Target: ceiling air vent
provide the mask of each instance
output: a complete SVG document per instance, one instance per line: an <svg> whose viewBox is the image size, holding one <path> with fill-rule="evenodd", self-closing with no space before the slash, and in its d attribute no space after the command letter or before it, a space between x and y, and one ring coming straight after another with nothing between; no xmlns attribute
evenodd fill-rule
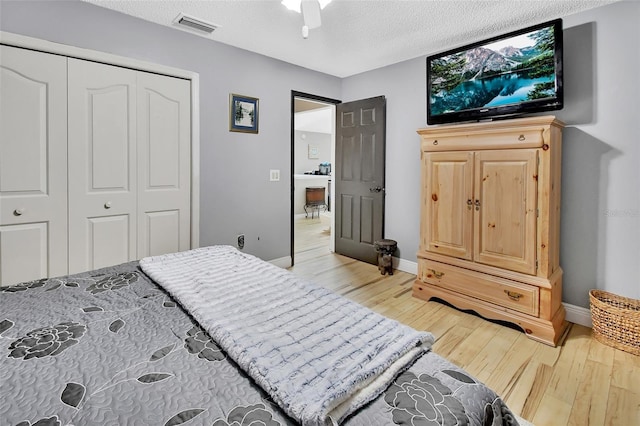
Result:
<svg viewBox="0 0 640 426"><path fill-rule="evenodd" d="M193 17L185 14L181 13L173 20L174 24L193 30L210 34L218 28L218 26L214 24Z"/></svg>

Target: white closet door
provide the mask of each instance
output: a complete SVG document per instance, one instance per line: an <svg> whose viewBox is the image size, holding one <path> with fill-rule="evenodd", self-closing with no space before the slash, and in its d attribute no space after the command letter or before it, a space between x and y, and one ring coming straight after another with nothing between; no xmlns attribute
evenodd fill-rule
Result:
<svg viewBox="0 0 640 426"><path fill-rule="evenodd" d="M66 118L67 93L66 58L59 56L0 45L0 285L8 285L40 278L67 274L67 149Z"/></svg>
<svg viewBox="0 0 640 426"><path fill-rule="evenodd" d="M69 58L69 91L68 96L69 130L69 272L74 273L112 265L136 259L136 195L137 191L136 164L136 72L128 69Z"/></svg>
<svg viewBox="0 0 640 426"><path fill-rule="evenodd" d="M190 82L186 80L142 72L137 73L138 132L138 258L186 250L190 248L190 108Z"/></svg>

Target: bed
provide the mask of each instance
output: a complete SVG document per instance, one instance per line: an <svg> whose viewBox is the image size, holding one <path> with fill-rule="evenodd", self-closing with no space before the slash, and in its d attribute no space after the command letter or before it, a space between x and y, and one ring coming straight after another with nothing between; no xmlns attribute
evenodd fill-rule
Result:
<svg viewBox="0 0 640 426"><path fill-rule="evenodd" d="M518 419L494 392L462 370L430 350L433 336L398 324L277 267L228 246L214 246L176 254L154 257L75 275L32 281L0 289L0 425L211 425L216 426L321 424L366 425L518 425ZM336 324L343 324L333 338L324 335ZM292 296L283 298L278 287Z"/></svg>

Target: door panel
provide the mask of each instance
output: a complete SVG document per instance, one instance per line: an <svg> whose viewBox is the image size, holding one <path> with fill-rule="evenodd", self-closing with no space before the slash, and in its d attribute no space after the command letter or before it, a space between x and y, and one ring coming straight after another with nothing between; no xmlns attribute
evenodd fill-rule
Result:
<svg viewBox="0 0 640 426"><path fill-rule="evenodd" d="M536 230L537 149L523 149L521 150L508 150L480 151L476 153L475 167L476 197L481 207L476 212L475 226L477 230L474 259L478 262L528 274L535 274Z"/></svg>
<svg viewBox="0 0 640 426"><path fill-rule="evenodd" d="M69 121L69 257L69 273L75 273L136 259L136 193L137 189L136 166L136 72L128 69L69 58L69 115L75 119Z"/></svg>
<svg viewBox="0 0 640 426"><path fill-rule="evenodd" d="M89 251L88 265L90 269L95 269L115 265L129 261L132 257L130 251L130 231L131 225L130 223L131 217L128 213L123 215L104 216L93 218L88 218L86 222L88 226L87 234Z"/></svg>
<svg viewBox="0 0 640 426"><path fill-rule="evenodd" d="M190 148L190 82L181 79L140 72L137 77L138 109L138 228L138 259L147 256L187 250L190 248L190 199L191 195Z"/></svg>
<svg viewBox="0 0 640 426"><path fill-rule="evenodd" d="M473 152L443 152L441 153L427 153L423 155L424 168L425 172L422 183L424 192L423 199L426 204L425 209L425 214L421 219L423 240L421 249L441 254L471 260L473 255L473 208L470 204L473 197Z"/></svg>
<svg viewBox="0 0 640 426"><path fill-rule="evenodd" d="M176 252L180 251L180 210L174 210L172 211L150 212L145 212L145 235L148 241L141 241L142 246L148 248L148 252L145 256L152 256Z"/></svg>
<svg viewBox="0 0 640 426"><path fill-rule="evenodd" d="M130 86L118 84L94 89L88 87L86 93L90 111L90 118L86 141L90 160L86 163L89 168L90 180L88 187L88 192L93 193L105 190L128 191L130 186L129 154L131 141L129 137L129 128L128 124L130 111L127 109Z"/></svg>
<svg viewBox="0 0 640 426"><path fill-rule="evenodd" d="M336 228L340 231L336 233L335 249L337 253L375 264L378 258L373 245L375 241L384 238L384 214L385 114L386 100L383 96L337 105L336 158Z"/></svg>
<svg viewBox="0 0 640 426"><path fill-rule="evenodd" d="M340 232L338 234L341 239L353 240L353 223L354 197L349 195L341 195L340 198L341 205L340 214L340 221L336 221L340 224L339 225ZM338 201L336 198L336 203Z"/></svg>
<svg viewBox="0 0 640 426"><path fill-rule="evenodd" d="M374 245L374 236L373 231L375 228L374 219L375 221L375 199L371 196L362 196L360 199L360 242Z"/></svg>
<svg viewBox="0 0 640 426"><path fill-rule="evenodd" d="M0 285L11 285L22 281L67 274L67 161L66 157L67 147L67 60L63 57L6 46L0 46L0 172L0 227L2 235L0 258Z"/></svg>
<svg viewBox="0 0 640 426"><path fill-rule="evenodd" d="M48 223L35 223L0 226L0 268L3 284L8 285L38 279L49 276L48 260L49 256Z"/></svg>

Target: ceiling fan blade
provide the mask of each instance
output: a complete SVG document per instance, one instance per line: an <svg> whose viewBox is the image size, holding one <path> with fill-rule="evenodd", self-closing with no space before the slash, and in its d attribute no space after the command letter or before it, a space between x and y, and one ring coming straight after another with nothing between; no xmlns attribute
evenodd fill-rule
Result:
<svg viewBox="0 0 640 426"><path fill-rule="evenodd" d="M318 0L302 0L301 5L301 9L303 17L304 23L309 29L317 28L321 26L320 6Z"/></svg>

